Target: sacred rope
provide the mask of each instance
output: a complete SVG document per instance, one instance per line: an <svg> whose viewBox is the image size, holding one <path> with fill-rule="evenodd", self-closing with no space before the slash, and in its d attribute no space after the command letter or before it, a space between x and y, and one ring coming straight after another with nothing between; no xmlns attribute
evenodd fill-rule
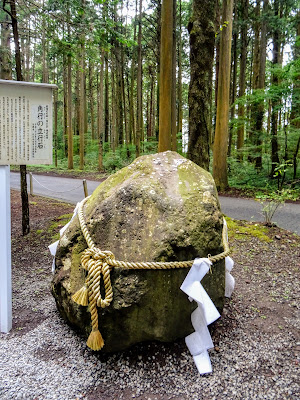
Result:
<svg viewBox="0 0 300 400"><path fill-rule="evenodd" d="M88 246L81 256L81 265L87 272L84 286L72 296L73 301L82 306L89 306L91 317L92 330L87 341L87 345L93 350L100 350L104 345L104 341L98 327L98 314L97 307L105 308L110 305L113 298L113 294L110 277L110 272L113 267L127 269L167 269L188 268L192 266L195 261L153 262L127 262L116 260L113 253L109 251L103 251L96 247L88 231L85 221L83 209L84 205L88 198L87 196L79 205L78 214L81 229ZM227 230L225 222L223 226L222 239L224 248L224 252L213 256L208 255L210 262L216 262L227 257L230 253L227 238ZM103 300L100 292L100 284L101 274L104 283L105 297Z"/></svg>

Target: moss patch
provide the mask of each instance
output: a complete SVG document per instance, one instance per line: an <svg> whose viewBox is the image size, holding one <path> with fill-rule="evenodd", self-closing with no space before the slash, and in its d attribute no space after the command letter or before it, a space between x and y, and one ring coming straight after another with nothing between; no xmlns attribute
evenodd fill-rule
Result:
<svg viewBox="0 0 300 400"><path fill-rule="evenodd" d="M256 224L243 221L234 220L228 217L226 217L228 228L228 232L229 238L239 239L242 237L246 239L249 238L254 237L258 238L261 242L268 242L268 243L273 241L268 235L268 228L259 224L255 223Z"/></svg>
<svg viewBox="0 0 300 400"><path fill-rule="evenodd" d="M71 213L69 214L65 214L56 218L55 219L50 225L47 230L47 233L51 235L52 240L55 241L59 239L60 238L60 234L59 231L63 226L67 224L72 217L73 214Z"/></svg>

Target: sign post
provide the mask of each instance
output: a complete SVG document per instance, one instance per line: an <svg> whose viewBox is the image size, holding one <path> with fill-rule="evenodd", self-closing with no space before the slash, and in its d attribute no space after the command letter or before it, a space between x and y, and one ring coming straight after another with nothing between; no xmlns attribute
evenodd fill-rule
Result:
<svg viewBox="0 0 300 400"><path fill-rule="evenodd" d="M52 164L52 92L56 85L4 80L0 80L0 331L5 333L9 332L12 326L12 297L11 274L11 228L10 205L10 164L17 165Z"/></svg>
<svg viewBox="0 0 300 400"><path fill-rule="evenodd" d="M11 278L11 229L10 206L10 167L1 165L0 168L0 222L0 249L1 261L0 272L0 324L1 332L8 333L12 326L12 301Z"/></svg>

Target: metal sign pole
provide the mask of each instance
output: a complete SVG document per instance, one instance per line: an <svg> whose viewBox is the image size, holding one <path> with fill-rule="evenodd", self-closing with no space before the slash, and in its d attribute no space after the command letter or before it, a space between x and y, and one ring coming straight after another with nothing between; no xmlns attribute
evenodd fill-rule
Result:
<svg viewBox="0 0 300 400"><path fill-rule="evenodd" d="M0 265L0 331L6 333L10 331L12 327L12 297L11 274L11 223L10 200L10 167L6 165L0 165L0 243L0 252L1 256Z"/></svg>

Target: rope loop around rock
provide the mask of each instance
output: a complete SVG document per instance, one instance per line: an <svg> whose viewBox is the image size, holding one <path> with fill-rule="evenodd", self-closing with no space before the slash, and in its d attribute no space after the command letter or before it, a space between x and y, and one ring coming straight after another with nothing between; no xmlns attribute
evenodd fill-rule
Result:
<svg viewBox="0 0 300 400"><path fill-rule="evenodd" d="M72 296L73 301L80 305L85 306L89 305L91 315L92 331L88 339L87 344L92 350L99 350L103 347L104 342L98 327L98 315L97 306L103 308L108 307L113 299L113 292L110 277L110 272L113 267L127 269L169 269L188 268L193 265L194 260L186 261L160 262L132 262L116 260L114 254L110 251L103 251L98 248L93 241L89 232L85 221L83 208L89 197L86 197L79 205L78 212L78 216L82 232L89 247L83 253L81 257L81 264L83 268L87 273L84 286ZM208 255L209 260L213 263L222 260L230 254L230 251L227 239L227 230L225 220L224 222L222 236L222 240L224 248L223 252L215 256ZM105 296L102 300L100 287L101 275L104 285Z"/></svg>

